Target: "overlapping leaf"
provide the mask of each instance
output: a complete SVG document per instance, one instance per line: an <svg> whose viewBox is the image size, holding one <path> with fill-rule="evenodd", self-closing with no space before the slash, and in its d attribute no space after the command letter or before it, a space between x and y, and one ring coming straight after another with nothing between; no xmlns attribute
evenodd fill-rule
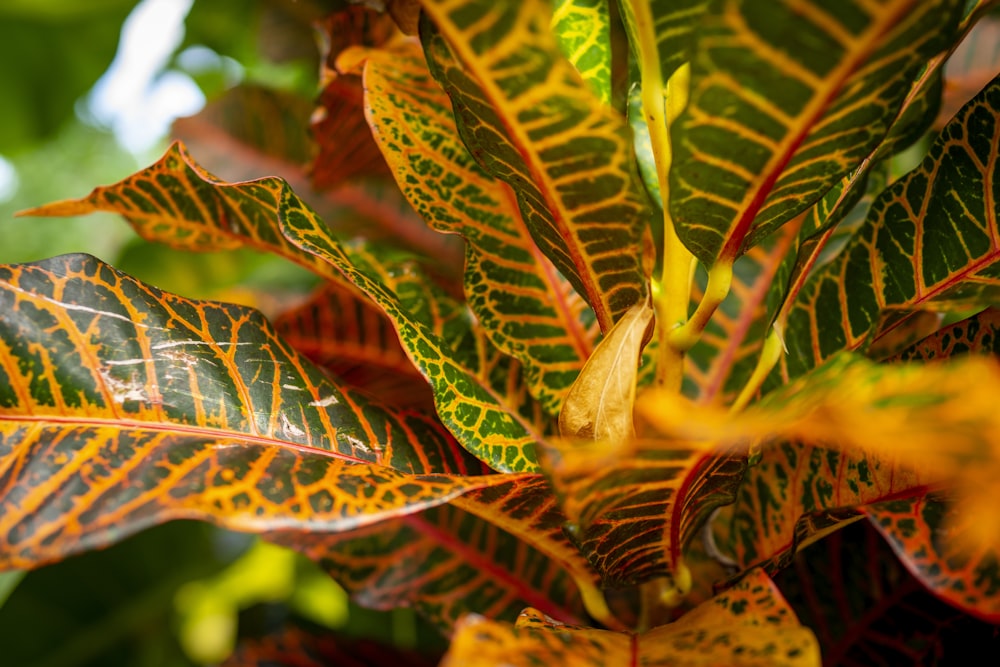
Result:
<svg viewBox="0 0 1000 667"><path fill-rule="evenodd" d="M898 355L898 359L903 361L945 359L968 353L997 355L1000 350L1000 310L993 307L971 317L944 328L932 335L925 338Z"/></svg>
<svg viewBox="0 0 1000 667"><path fill-rule="evenodd" d="M435 474L476 471L478 466L431 419L412 413L391 411L348 389L335 385L281 340L258 312L235 305L185 300L136 281L89 256L76 255L0 269L0 483L3 566L26 567L108 543L151 524L181 517L207 519L236 529L260 531L289 526L301 530L343 530L443 502L468 489L502 481L494 476L477 478Z"/></svg>
<svg viewBox="0 0 1000 667"><path fill-rule="evenodd" d="M799 625L794 615L768 577L756 570L729 590L704 603L676 622L639 635L624 634L560 624L535 609L527 609L513 626L471 615L462 621L450 650L442 663L443 667L510 665L514 667L558 664L579 666L630 665L665 667L669 665L802 666L820 664L818 645L812 633Z"/></svg>
<svg viewBox="0 0 1000 667"><path fill-rule="evenodd" d="M841 449L852 457L875 455L885 465L904 464L915 469L923 483L953 485L965 512L977 518L977 530L965 530L959 535L968 549L1000 546L995 500L999 492L996 481L1000 472L1000 416L993 407L993 398L1000 390L1000 370L994 360L973 356L960 357L949 364L880 365L845 353L803 377L766 395L759 403L738 414L726 414L718 408L680 404L675 398L659 399L653 394L639 409L663 431L700 440L710 439L722 442L749 442L765 439L797 439ZM791 463L775 473L787 480L801 452L790 446L787 455ZM824 475L816 491L830 497L837 489ZM826 473L839 480L839 466L851 459L839 457ZM858 480L848 479L848 487L855 493L861 490ZM766 485L751 492L773 494ZM868 476L876 479L868 462L863 463Z"/></svg>
<svg viewBox="0 0 1000 667"><path fill-rule="evenodd" d="M717 540L719 548L742 569L762 564L772 573L787 564L797 551L837 529L859 519L864 506L891 498L925 492L924 480L912 472L872 454L839 451L797 442L784 442L763 448L759 460L747 470L734 505L726 510L725 538Z"/></svg>
<svg viewBox="0 0 1000 667"><path fill-rule="evenodd" d="M267 538L277 542L293 544L330 571L360 605L378 609L412 607L447 634L451 634L456 621L468 612L512 621L525 606L538 605L548 614L565 622L580 623L585 618L581 599L569 573L545 554L481 518L450 505L429 511L377 524L348 533L300 535L284 533L271 534ZM509 502L516 506L517 500L510 497ZM505 504L502 494L498 505Z"/></svg>
<svg viewBox="0 0 1000 667"><path fill-rule="evenodd" d="M920 166L892 185L874 203L865 222L843 252L806 283L789 315L785 338L788 350L786 374L795 377L842 349L863 348L877 324L886 332L892 328L882 322L886 311L902 314L913 309L959 309L994 301L997 293L996 261L1000 256L1000 233L997 226L1000 196L1000 181L994 178L1000 154L1000 78L987 87L946 127Z"/></svg>
<svg viewBox="0 0 1000 667"><path fill-rule="evenodd" d="M408 355L434 387L436 404L443 421L464 446L498 470L523 470L533 468L537 426L506 407L510 398L483 379L483 369L470 370L456 360L454 350L461 348L434 331L434 304L416 313L382 280L392 276L410 286L425 287L418 281L404 281L406 268L390 271L381 266L378 258L365 258L359 249L350 252L338 242L310 208L279 177L232 184L219 181L196 165L179 144L173 145L159 162L113 186L98 188L87 198L53 204L26 212L37 215L69 215L104 210L121 213L146 238L190 250L228 249L247 245L283 255L330 280L347 282L365 293L389 316ZM368 271L357 268L360 262Z"/></svg>
<svg viewBox="0 0 1000 667"><path fill-rule="evenodd" d="M544 449L543 466L560 498L560 503L570 522L570 535L608 585L636 584L659 577L684 579L682 551L713 508L733 502L746 459L721 455L705 447L661 439L640 438L624 442L547 442Z"/></svg>
<svg viewBox="0 0 1000 667"><path fill-rule="evenodd" d="M624 121L592 95L573 66L562 56L548 28L549 9L537 0L525 2L451 1L426 0L422 7L435 27L429 25L422 38L432 72L450 94L463 140L486 171L509 184L517 195L521 213L538 247L591 305L604 332L623 312L645 295L642 236L649 214L631 166L630 143Z"/></svg>
<svg viewBox="0 0 1000 667"><path fill-rule="evenodd" d="M341 59L365 57L364 77L369 118L377 139L395 173L400 188L423 218L437 230L461 234L467 241L465 289L468 304L496 347L524 363L528 388L554 415L558 412L571 383L592 351L596 333L590 310L534 244L508 187L482 171L460 140L448 98L431 77L416 45L410 45L390 51L346 52Z"/></svg>
<svg viewBox="0 0 1000 667"><path fill-rule="evenodd" d="M872 522L887 539L902 562L927 588L951 604L990 623L1000 623L1000 550L995 542L986 545L979 535L983 530L977 523L992 520L990 516L976 513L976 508L945 502L937 498L925 496L881 504L865 509ZM973 538L965 537L966 532L977 533ZM987 502L996 503L995 494Z"/></svg>
<svg viewBox="0 0 1000 667"><path fill-rule="evenodd" d="M948 48L962 10L960 1L887 0L871 4L852 2L833 4L808 0L765 4L738 0L727 0L705 16L692 66L691 98L686 111L672 128L675 154L670 176L671 210L685 245L708 266L720 258L731 260L818 199L861 161L884 136L912 81L929 56Z"/></svg>
<svg viewBox="0 0 1000 667"><path fill-rule="evenodd" d="M381 311L368 300L342 285L329 282L318 288L308 301L281 314L274 322L275 329L292 347L316 364L331 371L334 375L389 404L410 406L433 410L433 395L424 378L406 355L390 322Z"/></svg>
<svg viewBox="0 0 1000 667"><path fill-rule="evenodd" d="M867 521L859 521L811 546L796 557L793 566L775 576L775 582L804 625L813 629L821 646L824 664L846 667L865 667L871 665L940 664L955 655L986 655L992 651L996 642L995 627L971 617L937 599L905 570L883 538Z"/></svg>

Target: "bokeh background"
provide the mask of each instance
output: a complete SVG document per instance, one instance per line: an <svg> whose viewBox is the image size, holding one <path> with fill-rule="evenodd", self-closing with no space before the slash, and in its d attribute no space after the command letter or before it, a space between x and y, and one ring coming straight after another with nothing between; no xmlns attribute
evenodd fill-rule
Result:
<svg viewBox="0 0 1000 667"><path fill-rule="evenodd" d="M88 252L159 288L192 297L220 299L255 306L267 312L310 288L313 279L291 264L251 252L188 254L141 242L120 217L109 215L51 219L15 217L15 212L53 201L84 196L95 186L113 183L156 161L168 145L174 122L195 156L211 170L228 179L273 175L302 179L310 147L301 147L302 163L283 167L265 159L233 161L213 137L213 115L225 110L226 98L258 89L287 101L282 122L296 123L285 135L308 140L308 117L317 88L319 50L312 22L343 3L325 0L0 0L0 263L29 262L64 253ZM408 647L433 645L436 638L407 611L373 612L351 605L342 590L310 561L250 537L193 522L174 522L145 532L107 550L83 555L37 571L0 573L0 665L14 667L127 666L150 667L214 664L228 656L239 635L263 634L290 621ZM246 129L273 137L277 126Z"/></svg>

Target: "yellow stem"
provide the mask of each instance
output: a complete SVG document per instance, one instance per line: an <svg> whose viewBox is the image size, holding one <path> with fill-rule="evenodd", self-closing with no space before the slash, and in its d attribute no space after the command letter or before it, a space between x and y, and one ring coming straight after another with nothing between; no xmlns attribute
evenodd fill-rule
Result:
<svg viewBox="0 0 1000 667"><path fill-rule="evenodd" d="M711 318L728 294L732 283L733 271L733 265L731 260L720 260L709 271L708 283L705 292L694 313L688 321L681 326L668 333L668 341L671 346L683 352L691 349L697 341Z"/></svg>
<svg viewBox="0 0 1000 667"><path fill-rule="evenodd" d="M655 303L659 342L659 356L655 380L659 386L680 393L683 376L683 351L672 348L667 339L669 331L687 321L691 285L690 268L693 258L677 237L673 221L669 211L669 185L668 176L672 159L669 131L670 125L687 103L689 76L689 67L685 64L673 74L669 82L665 82L656 38L654 16L647 0L628 0L621 4L633 31L631 41L639 63L643 113L648 129L657 172L662 204L664 233L663 262L659 293Z"/></svg>
<svg viewBox="0 0 1000 667"><path fill-rule="evenodd" d="M590 580L573 577L580 594L585 608L591 617L608 629L620 632L626 632L630 629L616 618L609 609L603 592Z"/></svg>
<svg viewBox="0 0 1000 667"><path fill-rule="evenodd" d="M730 413L736 413L742 411L757 392L780 358L784 350L784 345L780 330L773 326L763 344L757 364L751 376L730 408Z"/></svg>

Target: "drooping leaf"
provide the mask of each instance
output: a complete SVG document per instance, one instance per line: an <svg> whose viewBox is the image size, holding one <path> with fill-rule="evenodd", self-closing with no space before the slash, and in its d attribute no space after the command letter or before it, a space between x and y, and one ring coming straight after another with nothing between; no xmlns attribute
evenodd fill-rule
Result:
<svg viewBox="0 0 1000 667"><path fill-rule="evenodd" d="M645 295L642 236L649 215L631 164L630 143L624 121L591 93L573 66L562 56L549 30L549 9L539 0L524 2L463 2L428 0L422 4L429 21L422 40L431 70L451 96L460 132L471 152L488 172L509 184L516 194L523 218L539 248L592 306L603 331ZM511 68L525 70L519 76L510 76Z"/></svg>
<svg viewBox="0 0 1000 667"><path fill-rule="evenodd" d="M995 534L992 541L982 539L983 527L978 524L995 520L989 516L977 512L977 508L962 502L952 503L930 496L883 503L867 508L866 513L876 527L888 541L904 565L930 590L945 601L987 622L1000 624L1000 553ZM995 504L995 494L985 502ZM990 493L990 489L984 487L980 493ZM966 531L974 533L971 537L965 536ZM985 530L996 532L994 527Z"/></svg>
<svg viewBox="0 0 1000 667"><path fill-rule="evenodd" d="M684 665L728 665L734 667L765 666L818 666L820 662L818 646L811 631L799 625L794 615L768 577L756 570L729 590L702 604L676 622L639 635L625 634L561 624L535 609L527 609L513 625L470 615L461 622L449 652L442 663L442 667L505 665L531 667L554 664L579 666L638 665L661 667Z"/></svg>
<svg viewBox="0 0 1000 667"><path fill-rule="evenodd" d="M978 530L966 530L955 536L968 548L1000 547L1000 521L996 520L995 498L1000 496L997 480L1000 476L1000 414L992 408L994 396L1000 391L1000 370L995 361L976 356L961 357L948 364L876 364L856 355L842 354L795 381L769 393L761 401L740 413L729 413L718 407L686 404L676 398L647 394L638 406L643 415L665 433L696 439L726 442L796 439L839 449L850 455L875 455L886 464L913 467L925 484L947 484L953 486L964 511L977 518ZM835 490L825 479L822 484L827 496ZM789 456L798 456L793 448Z"/></svg>
<svg viewBox="0 0 1000 667"><path fill-rule="evenodd" d="M919 167L889 187L874 203L864 224L841 254L807 281L788 317L785 339L788 350L785 374L794 378L841 349L858 349L867 344L876 324L884 334L909 311L920 309L947 310L989 305L996 297L996 261L1000 256L997 225L1000 182L991 177L998 167L1000 135L1000 78L987 87L945 128ZM895 318L886 324L884 316L891 312Z"/></svg>
<svg viewBox="0 0 1000 667"><path fill-rule="evenodd" d="M865 520L840 530L808 548L797 556L792 566L775 576L775 582L803 624L814 631L821 647L824 664L833 667L867 667L871 665L944 664L953 655L990 655L996 646L996 627L971 617L935 598L899 562L886 542Z"/></svg>
<svg viewBox="0 0 1000 667"><path fill-rule="evenodd" d="M635 432L632 416L638 373L643 347L651 337L654 312L649 302L640 302L631 307L599 344L588 360L569 392L559 416L560 433L565 437L603 441L618 443L634 436Z"/></svg>
<svg viewBox="0 0 1000 667"><path fill-rule="evenodd" d="M746 471L734 505L727 509L724 539L717 539L718 546L741 570L760 564L773 573L785 566L798 551L833 531L860 519L865 505L907 495L921 494L926 490L925 481L919 475L872 454L839 451L792 441L764 447L757 462Z"/></svg>
<svg viewBox="0 0 1000 667"><path fill-rule="evenodd" d="M459 617L469 613L477 613L492 618L511 620L527 605L541 605L547 614L566 622L581 623L584 618L582 602L568 572L542 552L479 517L451 506L376 524L347 533L305 535L273 532L267 539L281 543L291 543L331 572L357 603L375 609L411 607L450 636Z"/></svg>
<svg viewBox="0 0 1000 667"><path fill-rule="evenodd" d="M299 530L343 530L443 502L468 489L501 481L496 478L430 474L476 471L478 466L433 421L419 414L389 410L347 388L337 386L282 341L259 313L240 306L186 300L145 285L86 255L73 255L28 265L0 267L0 462L2 567L29 567L114 541L147 526L176 518L199 518L240 530L259 531L291 526Z"/></svg>
<svg viewBox="0 0 1000 667"><path fill-rule="evenodd" d="M859 163L884 136L913 79L930 56L949 47L961 13L960 1L887 0L870 5L854 2L833 4L808 0L776 4L729 0L705 15L692 68L690 102L672 131L675 155L670 175L671 210L684 244L704 263L711 266L719 257L730 261L810 205Z"/></svg>
<svg viewBox="0 0 1000 667"><path fill-rule="evenodd" d="M295 349L316 364L331 371L334 375L391 405L410 406L433 410L433 395L424 378L406 355L390 322L380 310L369 301L343 285L329 282L321 286L305 303L281 314L274 322L276 331Z"/></svg>
<svg viewBox="0 0 1000 667"><path fill-rule="evenodd" d="M558 412L572 382L593 349L595 334L590 310L533 243L509 188L483 171L460 141L448 98L431 77L417 46L412 44L389 51L353 52L355 58L365 58L364 77L369 117L379 143L395 173L398 184L413 206L431 226L441 231L461 234L467 241L465 289L468 304L496 347L523 363L529 389L553 415Z"/></svg>
<svg viewBox="0 0 1000 667"><path fill-rule="evenodd" d="M500 395L484 376L491 368L469 369L456 360L453 343L434 331L434 301L424 300L425 313L414 313L383 280L390 278L422 290L424 286L386 269L378 257L366 257L362 246L352 252L344 248L312 210L279 178L265 178L243 183L223 183L198 167L179 144L173 145L159 162L115 185L98 188L86 198L47 205L24 213L36 215L66 215L105 210L122 213L143 237L184 249L199 251L249 246L283 255L327 279L349 283L367 295L389 316L410 358L433 385L439 414L461 443L498 470L527 471L534 467L534 447L540 436L536 424L509 409L507 391Z"/></svg>
<svg viewBox="0 0 1000 667"><path fill-rule="evenodd" d="M605 0L554 0L551 30L563 54L576 68L603 105L610 105L612 84L611 21L608 4Z"/></svg>
<svg viewBox="0 0 1000 667"><path fill-rule="evenodd" d="M600 574L606 585L632 585L660 577L679 581L675 587L682 592L686 587L682 552L712 509L733 501L745 464L745 458L718 455L708 447L641 436L637 439L614 443L608 442L546 441L542 459L543 467L570 522L570 535Z"/></svg>

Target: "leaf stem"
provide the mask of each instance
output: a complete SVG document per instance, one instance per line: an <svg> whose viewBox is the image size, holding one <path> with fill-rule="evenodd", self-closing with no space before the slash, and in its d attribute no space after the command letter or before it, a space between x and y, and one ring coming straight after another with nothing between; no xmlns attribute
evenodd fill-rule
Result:
<svg viewBox="0 0 1000 667"><path fill-rule="evenodd" d="M704 295L691 318L682 325L668 332L668 344L683 353L691 349L699 339L702 332L715 312L729 293L733 276L733 265L732 260L720 259L709 271L708 283Z"/></svg>
<svg viewBox="0 0 1000 667"><path fill-rule="evenodd" d="M607 629L619 632L628 632L630 629L617 618L609 609L603 592L591 581L574 576L574 581L580 593L585 609L592 618L603 625Z"/></svg>
<svg viewBox="0 0 1000 667"><path fill-rule="evenodd" d="M691 274L694 258L678 237L670 211L669 172L672 161L669 127L687 104L689 77L689 65L685 64L676 70L664 86L655 39L643 30L643 38L637 39L635 44L640 62L643 110L649 131L651 145L657 169L663 215L664 234L660 297L656 305L660 344L656 380L658 385L679 392L683 378L683 351L671 346L667 338L670 331L687 320L692 281ZM648 27L651 31L652 21L647 4L631 3L637 29Z"/></svg>
<svg viewBox="0 0 1000 667"><path fill-rule="evenodd" d="M773 326L763 344L757 363L751 376L731 406L729 412L734 413L742 411L757 392L780 358L784 350L784 343L782 339L780 329Z"/></svg>

